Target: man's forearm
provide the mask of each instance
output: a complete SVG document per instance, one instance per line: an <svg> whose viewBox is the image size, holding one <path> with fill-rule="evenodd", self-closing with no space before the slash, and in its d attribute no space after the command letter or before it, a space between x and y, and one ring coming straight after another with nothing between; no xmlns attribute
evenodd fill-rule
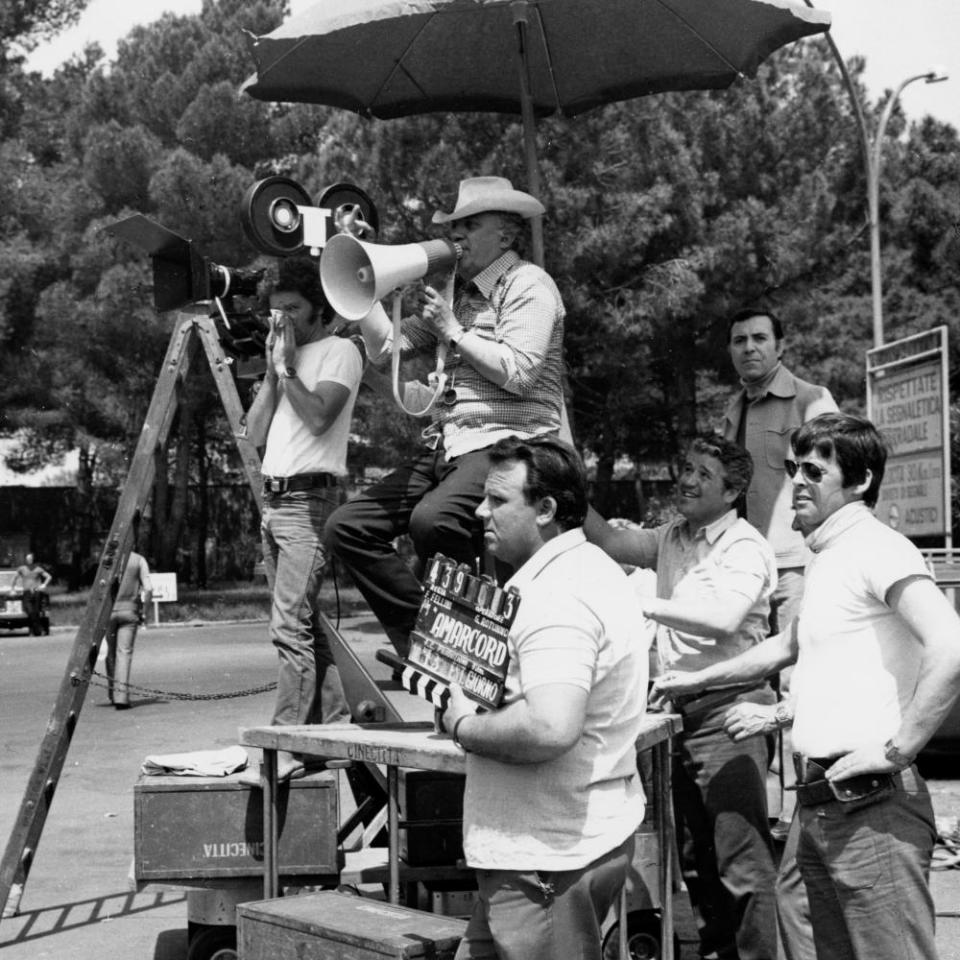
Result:
<svg viewBox="0 0 960 960"><path fill-rule="evenodd" d="M521 700L493 713L467 715L458 725L458 737L465 750L487 758L510 764L527 764L545 762L563 754L570 746L557 744L543 724L539 724L525 701Z"/></svg>
<svg viewBox="0 0 960 960"><path fill-rule="evenodd" d="M691 673L668 673L656 681L656 687L666 695L691 693L712 687L723 687L762 679L796 661L796 650L792 641L793 630L789 627L786 631L768 638L762 642L737 656Z"/></svg>
<svg viewBox="0 0 960 960"><path fill-rule="evenodd" d="M656 622L687 633L721 641L729 639L736 635L751 606L741 595L731 595L726 603L704 601L645 598L640 602L644 615Z"/></svg>
<svg viewBox="0 0 960 960"><path fill-rule="evenodd" d="M915 690L908 706L904 711L899 731L892 739L899 750L907 756L914 757L921 751L940 726L955 702L960 691L960 657L953 655L925 658ZM951 636L943 647L955 646L957 641Z"/></svg>
<svg viewBox="0 0 960 960"><path fill-rule="evenodd" d="M279 394L276 374L269 368L248 412L246 418L247 439L256 447L261 447L265 445L269 429L276 407Z"/></svg>

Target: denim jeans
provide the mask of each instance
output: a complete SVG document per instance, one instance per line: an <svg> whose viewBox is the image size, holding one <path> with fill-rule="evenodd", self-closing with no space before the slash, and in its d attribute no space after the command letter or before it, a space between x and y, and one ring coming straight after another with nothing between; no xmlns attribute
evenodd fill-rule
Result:
<svg viewBox="0 0 960 960"><path fill-rule="evenodd" d="M474 513L483 498L483 487L489 465L485 449L445 461L442 450L424 452L336 510L327 524L327 539L333 553L345 565L400 656L408 653L409 639L422 599L421 579L425 562L437 552L474 567L482 550L481 527ZM397 554L392 541L409 532L419 561L414 570Z"/></svg>
<svg viewBox="0 0 960 960"><path fill-rule="evenodd" d="M534 871L477 870L478 900L454 960L601 960L601 925L616 902L633 858L635 839L632 835L618 847L579 870L546 873Z"/></svg>
<svg viewBox="0 0 960 960"><path fill-rule="evenodd" d="M319 596L326 560L322 537L325 522L336 505L335 490L323 489L265 496L261 526L265 566L274 583L270 635L279 655L278 685L273 725L296 725L349 719L350 713L328 641L319 624Z"/></svg>
<svg viewBox="0 0 960 960"><path fill-rule="evenodd" d="M817 957L837 960L935 960L934 907L928 883L936 831L931 801L924 781L912 766L895 777L896 790L879 802L846 814L838 801L799 807L800 833L797 858L809 899Z"/></svg>
<svg viewBox="0 0 960 960"><path fill-rule="evenodd" d="M110 700L116 704L129 704L129 684L134 646L140 620L137 605L131 601L117 601L112 609L107 636L107 652L105 660L105 666L108 679L108 693Z"/></svg>
<svg viewBox="0 0 960 960"><path fill-rule="evenodd" d="M723 729L723 718L730 707L739 702L773 703L773 692L767 687L738 695L713 708L686 718L682 735L675 742L673 785L678 837L681 847L681 868L698 921L702 954L742 960L774 960L777 954L776 917L774 889L776 875L768 824L765 780L768 760L767 739L756 736L735 744Z"/></svg>

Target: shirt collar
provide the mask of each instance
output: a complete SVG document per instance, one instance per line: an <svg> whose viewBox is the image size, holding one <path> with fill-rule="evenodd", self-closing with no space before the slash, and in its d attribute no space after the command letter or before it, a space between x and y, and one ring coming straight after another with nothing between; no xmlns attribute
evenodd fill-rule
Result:
<svg viewBox="0 0 960 960"><path fill-rule="evenodd" d="M831 515L805 538L805 543L814 553L818 553L833 543L854 526L868 518L874 516L872 511L861 499L846 504Z"/></svg>
<svg viewBox="0 0 960 960"><path fill-rule="evenodd" d="M688 523L683 518L676 528L687 540L692 541L702 537L711 546L737 521L738 517L735 509L730 509L711 523L699 529L695 535L691 534Z"/></svg>
<svg viewBox="0 0 960 960"><path fill-rule="evenodd" d="M750 384L740 381L749 400L754 400L770 394L782 397L787 397L795 394L796 390L789 373L779 360L777 364L773 369L759 384Z"/></svg>
<svg viewBox="0 0 960 960"><path fill-rule="evenodd" d="M524 588L537 578L547 565L562 554L586 542L582 527L578 527L559 534L547 542L514 573L504 587L516 587L522 595Z"/></svg>
<svg viewBox="0 0 960 960"><path fill-rule="evenodd" d="M508 272L520 259L519 255L512 249L507 251L485 268L468 282L473 284L486 300L490 299L494 288L502 276Z"/></svg>

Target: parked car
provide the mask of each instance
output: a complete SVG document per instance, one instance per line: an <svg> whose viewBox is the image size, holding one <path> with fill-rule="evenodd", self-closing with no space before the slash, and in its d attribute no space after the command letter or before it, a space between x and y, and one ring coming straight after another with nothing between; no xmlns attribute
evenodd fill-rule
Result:
<svg viewBox="0 0 960 960"><path fill-rule="evenodd" d="M17 572L12 569L2 569L0 573L0 630L8 631L23 628L29 628L30 623L23 604L24 592L19 585L14 589ZM50 623L48 614L49 598L45 591L40 591L40 632L45 635L50 633Z"/></svg>

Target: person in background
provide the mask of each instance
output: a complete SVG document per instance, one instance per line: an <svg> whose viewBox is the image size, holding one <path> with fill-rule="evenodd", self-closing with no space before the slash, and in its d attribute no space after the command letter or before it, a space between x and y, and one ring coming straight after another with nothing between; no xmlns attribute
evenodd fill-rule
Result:
<svg viewBox="0 0 960 960"><path fill-rule="evenodd" d="M786 345L782 322L774 312L759 307L742 309L730 318L727 329L729 355L742 384L725 409L722 433L748 450L754 460L754 473L744 501L743 516L765 536L776 554L777 586L771 599L770 632L775 633L787 628L797 613L803 590L803 572L809 556L801 534L792 526L791 485L783 465L789 453L790 437L797 428L820 414L838 410L828 388L801 380L781 362ZM778 706L742 705L732 710L728 721L732 729L776 734L778 741L775 767L780 781L780 811L771 835L782 844L778 917L784 960L814 960L807 900L795 863L796 836L789 833L794 809L794 772L792 766L790 683L791 667L780 673Z"/></svg>
<svg viewBox="0 0 960 960"><path fill-rule="evenodd" d="M36 561L33 553L26 553L24 564L17 568L12 585L13 590L19 586L23 591L22 604L29 621L29 630L31 635L38 636L43 632L42 625L43 595L52 578L50 574L40 565Z"/></svg>
<svg viewBox="0 0 960 960"><path fill-rule="evenodd" d="M148 563L142 555L131 549L126 563L112 608L107 636L107 651L105 665L108 682L109 699L117 710L126 710L131 707L129 686L134 646L139 626L144 622L144 613L151 599L152 591Z"/></svg>

